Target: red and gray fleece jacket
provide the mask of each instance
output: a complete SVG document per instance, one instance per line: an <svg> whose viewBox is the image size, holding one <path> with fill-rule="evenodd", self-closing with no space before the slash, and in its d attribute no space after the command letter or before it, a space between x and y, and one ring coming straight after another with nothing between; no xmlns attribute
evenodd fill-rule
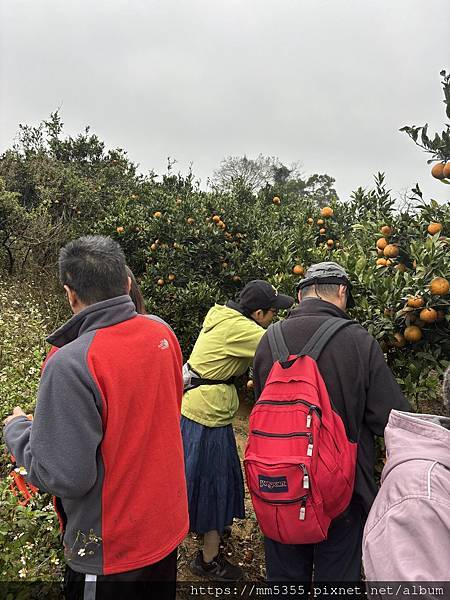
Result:
<svg viewBox="0 0 450 600"><path fill-rule="evenodd" d="M137 569L157 562L173 551L188 532L188 515L182 444L179 424L182 393L182 356L176 336L164 322L137 314L129 296L120 296L90 306L75 316L48 338L53 347L43 367L34 421L19 416L5 427L5 440L17 463L25 467L28 480L42 490L57 496L66 521L64 537L65 558L72 569L79 572L106 575Z"/></svg>

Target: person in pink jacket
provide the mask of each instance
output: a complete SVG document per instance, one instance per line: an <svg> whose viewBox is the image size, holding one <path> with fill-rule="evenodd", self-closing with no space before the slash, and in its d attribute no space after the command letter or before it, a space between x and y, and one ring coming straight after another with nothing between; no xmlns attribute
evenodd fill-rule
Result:
<svg viewBox="0 0 450 600"><path fill-rule="evenodd" d="M392 409L385 433L387 460L382 473L382 485L373 505L364 529L363 544L363 561L367 581L450 581L450 417L403 412Z"/></svg>

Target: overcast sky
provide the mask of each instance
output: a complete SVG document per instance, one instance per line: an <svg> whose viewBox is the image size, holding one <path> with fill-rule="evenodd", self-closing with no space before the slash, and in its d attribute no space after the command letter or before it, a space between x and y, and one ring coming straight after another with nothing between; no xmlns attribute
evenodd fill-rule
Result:
<svg viewBox="0 0 450 600"><path fill-rule="evenodd" d="M399 193L418 182L428 197L443 201L450 199L450 187L430 178L427 156L397 129L404 125L429 123L430 131L443 129L445 119L440 69L450 70L450 12L447 0L75 0L0 0L0 152L12 144L20 123L36 124L60 107L67 134L78 134L87 124L111 147L123 147L142 170L164 171L168 155L178 160L177 168L185 173L191 160L195 174L206 181L225 155L275 155L286 164L299 161L305 174L327 173L334 177L340 198L345 200L354 188L372 186L372 173L385 170L388 186Z"/></svg>

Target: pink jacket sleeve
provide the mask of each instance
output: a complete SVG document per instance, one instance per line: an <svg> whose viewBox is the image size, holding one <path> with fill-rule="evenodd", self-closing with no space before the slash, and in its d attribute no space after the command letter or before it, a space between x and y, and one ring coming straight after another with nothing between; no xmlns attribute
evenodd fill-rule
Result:
<svg viewBox="0 0 450 600"><path fill-rule="evenodd" d="M399 501L388 509L378 521L372 522L368 519L363 540L363 558L366 577L367 581L445 581L450 579L450 496L446 502L445 499L422 496L409 496Z"/></svg>

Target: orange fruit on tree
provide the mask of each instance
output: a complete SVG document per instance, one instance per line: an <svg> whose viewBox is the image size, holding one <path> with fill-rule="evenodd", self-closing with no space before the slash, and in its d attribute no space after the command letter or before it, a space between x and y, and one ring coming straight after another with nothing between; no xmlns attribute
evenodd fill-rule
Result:
<svg viewBox="0 0 450 600"><path fill-rule="evenodd" d="M380 232L385 236L390 236L392 233L392 229L391 227L387 225L383 225L380 229Z"/></svg>
<svg viewBox="0 0 450 600"><path fill-rule="evenodd" d="M191 225L194 224L194 219L192 217L188 217L190 218L187 218L187 223Z"/></svg>
<svg viewBox="0 0 450 600"><path fill-rule="evenodd" d="M327 246L331 248L334 246L334 241L333 239L329 239L328 241L327 239Z"/></svg>
<svg viewBox="0 0 450 600"><path fill-rule="evenodd" d="M241 279L239 275L234 275L232 279L234 280L232 281L239 282Z"/></svg>
<svg viewBox="0 0 450 600"><path fill-rule="evenodd" d="M432 176L438 179L443 179L445 178L444 174L444 170L445 164L442 162L438 163L437 163L432 167L431 172Z"/></svg>
<svg viewBox="0 0 450 600"><path fill-rule="evenodd" d="M157 244L153 243L150 247L152 251L156 251L157 249Z"/></svg>
<svg viewBox="0 0 450 600"><path fill-rule="evenodd" d="M424 308L420 313L420 320L424 321L426 323L431 323L437 320L438 316L438 314L436 310L432 308Z"/></svg>
<svg viewBox="0 0 450 600"><path fill-rule="evenodd" d="M398 263L394 268L403 273L407 271L407 270L406 266L402 263Z"/></svg>
<svg viewBox="0 0 450 600"><path fill-rule="evenodd" d="M164 279L160 278L157 281L157 285L162 286L163 286L165 282L164 283Z"/></svg>
<svg viewBox="0 0 450 600"><path fill-rule="evenodd" d="M272 200L273 204L278 205L280 205L281 201L279 197L277 196L275 196Z"/></svg>
<svg viewBox="0 0 450 600"><path fill-rule="evenodd" d="M322 225L324 224L324 220L322 219L318 219L317 221L317 225Z"/></svg>
<svg viewBox="0 0 450 600"><path fill-rule="evenodd" d="M250 379L248 380L246 385L247 389L251 390L254 389L254 383L252 379Z"/></svg>
<svg viewBox="0 0 450 600"><path fill-rule="evenodd" d="M331 207L327 206L326 206L321 209L321 216L327 218L332 217L334 213L333 209Z"/></svg>
<svg viewBox="0 0 450 600"><path fill-rule="evenodd" d="M308 224L313 224L313 220L312 218L308 218L307 221Z"/></svg>
<svg viewBox="0 0 450 600"><path fill-rule="evenodd" d="M427 230L431 235L434 235L438 233L442 230L442 224L434 222L433 222L428 225Z"/></svg>
<svg viewBox="0 0 450 600"><path fill-rule="evenodd" d="M394 334L394 336L393 345L398 348L401 348L405 346L406 345L406 341L404 335L398 332Z"/></svg>
<svg viewBox="0 0 450 600"><path fill-rule="evenodd" d="M326 230L325 228L321 228L319 231L319 232L321 235L325 234Z"/></svg>
<svg viewBox="0 0 450 600"><path fill-rule="evenodd" d="M398 246L397 246L393 244L389 244L384 248L383 252L385 256L390 258L394 258L398 256L399 252Z"/></svg>
<svg viewBox="0 0 450 600"><path fill-rule="evenodd" d="M406 327L403 334L406 341L413 343L420 341L422 337L422 332L420 328L418 326L414 325L409 325L411 326Z"/></svg>
<svg viewBox="0 0 450 600"><path fill-rule="evenodd" d="M163 214L159 211L157 211L152 215L156 218L160 218L162 215Z"/></svg>
<svg viewBox="0 0 450 600"><path fill-rule="evenodd" d="M120 226L116 228L117 233L119 233L119 234L124 232L124 227Z"/></svg>
<svg viewBox="0 0 450 600"><path fill-rule="evenodd" d="M376 243L377 248L381 250L385 250L383 249L388 245L388 241L384 238L379 238Z"/></svg>
<svg viewBox="0 0 450 600"><path fill-rule="evenodd" d="M378 260L377 258L376 264L379 266L386 266L387 264L387 259L385 258L379 258Z"/></svg>
<svg viewBox="0 0 450 600"><path fill-rule="evenodd" d="M172 282L172 280L173 282L176 278L175 274L171 273L168 276L168 280Z"/></svg>
<svg viewBox="0 0 450 600"><path fill-rule="evenodd" d="M438 277L433 279L430 285L430 292L434 295L445 295L449 292L450 288L450 284L448 280L443 277Z"/></svg>
<svg viewBox="0 0 450 600"><path fill-rule="evenodd" d="M419 308L423 306L424 304L424 300L421 296L416 296L412 297L412 296L408 298L407 302L407 306L415 308Z"/></svg>
<svg viewBox="0 0 450 600"><path fill-rule="evenodd" d="M450 178L450 161L448 161L445 165L443 172L444 178Z"/></svg>
<svg viewBox="0 0 450 600"><path fill-rule="evenodd" d="M296 264L293 268L292 270L294 274L298 275L302 275L304 273L304 269L302 265Z"/></svg>
<svg viewBox="0 0 450 600"><path fill-rule="evenodd" d="M212 220L216 223L220 222L221 221L220 216L216 215L215 214L212 218Z"/></svg>

